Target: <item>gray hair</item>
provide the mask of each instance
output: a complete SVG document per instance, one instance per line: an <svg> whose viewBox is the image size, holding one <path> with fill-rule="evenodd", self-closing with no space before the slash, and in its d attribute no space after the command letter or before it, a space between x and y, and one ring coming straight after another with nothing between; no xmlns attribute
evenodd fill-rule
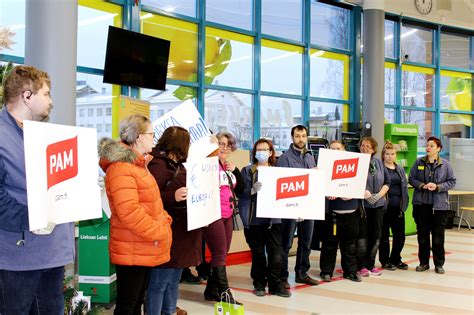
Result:
<svg viewBox="0 0 474 315"><path fill-rule="evenodd" d="M146 133L148 127L151 123L150 119L142 115L136 114L125 117L120 123L120 127L119 136L122 142L128 145L134 145L140 134Z"/></svg>

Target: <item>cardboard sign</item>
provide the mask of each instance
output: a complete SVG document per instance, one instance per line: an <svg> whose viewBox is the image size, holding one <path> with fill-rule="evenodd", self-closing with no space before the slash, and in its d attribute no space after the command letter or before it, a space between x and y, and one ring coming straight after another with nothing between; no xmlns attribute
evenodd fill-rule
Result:
<svg viewBox="0 0 474 315"><path fill-rule="evenodd" d="M219 179L219 166L217 157L210 157L199 160L191 161L184 164L186 168L186 187L188 188L187 201L187 213L188 231L208 225L221 218L220 196Z"/></svg>
<svg viewBox="0 0 474 315"><path fill-rule="evenodd" d="M207 156L218 148L217 144L209 142L211 134L203 119L194 105L189 99L153 122L154 138L156 143L163 133L168 127L175 126L183 127L189 131L191 138L191 145L188 154L188 160L198 160Z"/></svg>
<svg viewBox="0 0 474 315"><path fill-rule="evenodd" d="M95 129L59 125L29 121L24 121L24 140L29 222L30 230L37 230L46 227L51 222L58 224L102 217L102 213L100 189L98 182L97 134Z"/></svg>
<svg viewBox="0 0 474 315"><path fill-rule="evenodd" d="M326 189L324 180L325 176L324 171L321 170L309 169L272 167L258 167L258 181L262 183L262 187L257 196L257 217L266 218L309 219L324 220L325 206L325 193Z"/></svg>
<svg viewBox="0 0 474 315"><path fill-rule="evenodd" d="M368 169L370 161L370 155L366 154L335 150L325 149L320 149L318 159L318 169L326 170L326 176L325 180L326 184L326 195L329 196L351 198L363 199L365 190L368 173Z"/></svg>

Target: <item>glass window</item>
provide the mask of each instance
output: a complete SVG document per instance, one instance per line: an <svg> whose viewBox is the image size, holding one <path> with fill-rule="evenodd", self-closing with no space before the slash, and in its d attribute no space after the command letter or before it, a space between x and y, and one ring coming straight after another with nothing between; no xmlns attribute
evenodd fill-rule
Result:
<svg viewBox="0 0 474 315"><path fill-rule="evenodd" d="M253 37L209 27L206 30L206 48L205 52L206 58L205 74L206 78L206 84L212 84L229 86L252 89L253 53Z"/></svg>
<svg viewBox="0 0 474 315"><path fill-rule="evenodd" d="M250 30L252 29L252 22L253 0L235 0L231 1L213 0L206 0L206 20L231 26L245 29Z"/></svg>
<svg viewBox="0 0 474 315"><path fill-rule="evenodd" d="M418 139L418 152L425 152L425 145L428 138L433 135L432 131L434 122L433 118L433 112L424 111L406 110L402 110L402 115L401 119L403 124L414 124L418 125L418 132L419 130Z"/></svg>
<svg viewBox="0 0 474 315"><path fill-rule="evenodd" d="M108 32L109 25L118 27L122 27L122 11L120 6L101 1L79 1L78 16L77 52L77 62L79 66L90 67L99 69L103 69L105 57Z"/></svg>
<svg viewBox="0 0 474 315"><path fill-rule="evenodd" d="M95 109L97 110L97 117L99 117L103 116L103 110L104 109L100 108Z"/></svg>
<svg viewBox="0 0 474 315"><path fill-rule="evenodd" d="M395 123L395 109L391 108L386 108L385 110L384 119L385 117L384 122L385 124L390 123Z"/></svg>
<svg viewBox="0 0 474 315"><path fill-rule="evenodd" d="M268 40L262 40L261 59L261 89L267 91L272 91L276 92L301 95L302 91L302 58L303 48L301 47Z"/></svg>
<svg viewBox="0 0 474 315"><path fill-rule="evenodd" d="M106 116L111 116L111 107L107 107L106 110Z"/></svg>
<svg viewBox="0 0 474 315"><path fill-rule="evenodd" d="M166 91L161 91L146 89L140 89L141 100L150 102L150 119L155 120L176 107L177 105L181 104L184 100L191 99L195 102L196 93L196 89L192 87L182 86L173 85L167 84L165 90Z"/></svg>
<svg viewBox="0 0 474 315"><path fill-rule="evenodd" d="M24 57L25 53L25 7L25 0L17 0L15 1L0 1L0 26L1 28L5 27L8 32L8 37L10 40L8 47L0 52L3 54L13 55L15 56Z"/></svg>
<svg viewBox="0 0 474 315"><path fill-rule="evenodd" d="M348 106L342 104L319 102L310 102L310 112L309 135L325 138L329 141L341 139L342 124L348 121Z"/></svg>
<svg viewBox="0 0 474 315"><path fill-rule="evenodd" d="M471 134L471 130L474 117L474 115L459 114L445 113L441 113L440 120L441 138L443 145L443 151L449 152L449 138L470 138Z"/></svg>
<svg viewBox="0 0 474 315"><path fill-rule="evenodd" d="M310 91L311 96L318 97L338 99L348 99L349 95L349 56L320 50L311 49L310 62L311 67L310 78L311 86Z"/></svg>
<svg viewBox="0 0 474 315"><path fill-rule="evenodd" d="M469 44L470 46L469 36L457 35L445 33L441 33L441 49L440 56L441 60L440 62L442 66L461 68L469 69Z"/></svg>
<svg viewBox="0 0 474 315"><path fill-rule="evenodd" d="M111 134L111 130L112 132L111 128L111 124L106 124L105 127L105 133L110 134Z"/></svg>
<svg viewBox="0 0 474 315"><path fill-rule="evenodd" d="M395 58L394 40L395 25L395 21L385 20L385 34L384 38L385 44L385 57L390 58Z"/></svg>
<svg viewBox="0 0 474 315"><path fill-rule="evenodd" d="M402 25L401 30L401 56L402 60L407 61L431 64L432 62L432 30L419 27L410 26Z"/></svg>
<svg viewBox="0 0 474 315"><path fill-rule="evenodd" d="M275 36L296 40L302 40L302 0L262 0L262 33Z"/></svg>
<svg viewBox="0 0 474 315"><path fill-rule="evenodd" d="M168 40L171 42L169 59L168 64L168 73L167 77L170 79L195 82L197 81L197 25L195 24L163 16L160 16L149 13L142 12L141 18L141 29L143 33L149 35Z"/></svg>
<svg viewBox="0 0 474 315"><path fill-rule="evenodd" d="M384 88L385 86L384 100L385 104L395 105L395 82L396 84L395 69L396 65L393 63L385 63L385 71L384 78L385 76L385 81Z"/></svg>
<svg viewBox="0 0 474 315"><path fill-rule="evenodd" d="M141 0L141 4L144 5L160 9L167 12L180 14L195 17L196 15L196 0Z"/></svg>
<svg viewBox="0 0 474 315"><path fill-rule="evenodd" d="M103 127L103 125L101 124L97 124L99 125L96 125L97 133L99 133L97 134L102 133Z"/></svg>
<svg viewBox="0 0 474 315"><path fill-rule="evenodd" d="M471 111L473 110L472 101L472 75L468 73L464 73L458 72L441 70L440 87L440 93L441 109L452 110Z"/></svg>
<svg viewBox="0 0 474 315"><path fill-rule="evenodd" d="M434 69L403 65L402 68L402 106L425 107L429 108L433 107L434 87Z"/></svg>
<svg viewBox="0 0 474 315"><path fill-rule="evenodd" d="M261 124L260 137L271 138L276 150L288 150L289 146L292 142L291 135L291 129L294 125L302 123L302 102L300 100L262 96L261 101L260 126Z"/></svg>
<svg viewBox="0 0 474 315"><path fill-rule="evenodd" d="M311 43L321 45L337 48L346 49L348 48L349 30L350 30L349 23L349 10L326 4L317 2L314 0L311 1Z"/></svg>
<svg viewBox="0 0 474 315"><path fill-rule="evenodd" d="M107 84L102 82L103 80L102 76L89 74L77 73L76 98L76 107L79 112L79 117L76 117L76 125L87 125L90 129L97 125L108 124L112 124L111 110L113 95L113 90L112 92L113 85ZM104 132L98 130L98 138L107 136L110 137L111 133L106 131ZM97 115L102 112L103 108L106 108L110 111L108 117ZM94 112L97 114L94 117Z"/></svg>
<svg viewBox="0 0 474 315"><path fill-rule="evenodd" d="M233 92L212 90L207 90L205 97L205 120L207 125L214 133L221 132L229 132L235 136L237 140L237 146L241 149L251 149L253 144L253 114L252 95Z"/></svg>

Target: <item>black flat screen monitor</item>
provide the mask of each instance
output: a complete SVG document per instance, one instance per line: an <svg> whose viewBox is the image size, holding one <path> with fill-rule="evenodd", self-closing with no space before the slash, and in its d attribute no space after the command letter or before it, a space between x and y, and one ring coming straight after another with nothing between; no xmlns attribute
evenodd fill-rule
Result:
<svg viewBox="0 0 474 315"><path fill-rule="evenodd" d="M170 41L138 33L115 27L109 26L107 46L105 61L103 81L105 83L124 85L160 90L165 90L170 46Z"/></svg>

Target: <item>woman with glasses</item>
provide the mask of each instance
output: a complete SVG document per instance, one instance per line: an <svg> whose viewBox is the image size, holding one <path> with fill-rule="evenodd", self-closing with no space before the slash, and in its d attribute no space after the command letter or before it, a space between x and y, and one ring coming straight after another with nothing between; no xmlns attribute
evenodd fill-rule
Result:
<svg viewBox="0 0 474 315"><path fill-rule="evenodd" d="M281 219L257 218L256 214L257 202L257 192L261 189L262 183L258 181L258 171L259 167L276 166L276 157L274 147L271 141L263 138L255 142L251 155L252 164L245 167L242 171L242 176L245 183L245 190L239 196L239 208L244 226L244 232L246 240L251 250L252 256L251 276L253 280L254 290L255 295L261 297L266 296L265 288L268 283L269 293L283 297L291 297L291 292L282 285L280 278L280 273L282 262L282 226Z"/></svg>
<svg viewBox="0 0 474 315"><path fill-rule="evenodd" d="M449 200L448 191L456 185L456 179L452 168L447 160L441 158L439 154L442 148L441 141L435 137L429 137L426 146L427 155L423 157L418 158L410 171L409 178L409 182L414 188L413 201L413 215L417 228L417 236L419 249L418 254L420 265L416 267L416 271L421 272L425 271L429 269L430 245L430 234L431 232L432 243L431 248L433 255L433 259L436 274L444 274L445 253L444 244L445 227L447 223L447 211L449 207L448 200Z"/></svg>
<svg viewBox="0 0 474 315"><path fill-rule="evenodd" d="M389 189L390 183L390 177L388 171L381 160L374 155L377 153L378 145L375 139L371 137L365 137L360 140L359 145L360 152L371 155L364 199L363 207L366 213L362 215L358 241L357 242L358 268L360 276L365 277L370 275L379 276L382 274L382 270L375 267L375 259L378 249L382 232L383 216L386 203L385 196Z"/></svg>
<svg viewBox="0 0 474 315"><path fill-rule="evenodd" d="M147 117L140 115L132 115L125 118L120 125L120 142L107 138L101 140L99 146L100 165L106 174L105 179L105 186L112 214L110 220L110 239L109 248L111 262L116 265L117 285L117 301L114 314L140 314L152 267L168 262L170 258L170 250L172 241L171 218L164 209L159 188L154 178L147 169L147 164L153 158L149 154L153 146L153 131L151 123Z"/></svg>
<svg viewBox="0 0 474 315"><path fill-rule="evenodd" d="M227 160L230 153L236 150L236 141L233 135L229 133L218 133L217 136L219 148L218 152L221 213L221 218L203 229L203 236L211 254L211 270L204 293L205 299L211 301L221 301L221 294L229 289L229 287L226 270L226 260L232 238L233 228L232 215L237 203L235 195L241 193L245 187L240 170L231 162ZM230 296L230 303L238 303Z"/></svg>

